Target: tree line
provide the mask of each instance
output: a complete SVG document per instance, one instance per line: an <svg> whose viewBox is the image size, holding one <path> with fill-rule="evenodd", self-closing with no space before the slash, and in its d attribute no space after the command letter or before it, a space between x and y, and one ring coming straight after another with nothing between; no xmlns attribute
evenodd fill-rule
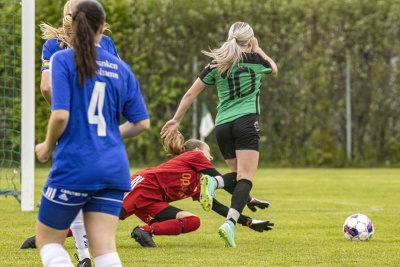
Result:
<svg viewBox="0 0 400 267"><path fill-rule="evenodd" d="M209 60L200 51L218 47L226 40L230 25L236 21L247 21L253 28L262 48L278 64L279 72L277 78L266 75L263 79L260 102L261 106L260 126L261 130L260 166L320 166L335 167L358 166L399 166L400 156L400 95L398 62L399 52L400 0L378 0L374 1L354 0L272 0L268 1L214 0L191 1L183 0L120 0L116 1L101 1L106 11L110 31L106 32L114 41L121 58L131 66L140 83L151 117L151 130L126 142L128 153L133 164L154 164L166 159L159 132L166 121L172 118L182 96ZM40 93L40 57L43 43L37 26L36 39L36 142L42 141L45 135L50 109ZM64 1L36 0L36 24L46 22L56 26L60 26ZM346 154L346 69L350 65L351 105L352 161L348 161ZM212 86L207 86L198 99L199 103L206 103L214 117L218 100L216 89ZM190 109L179 128L187 139L192 135L192 109ZM216 162L223 162L213 134L206 138ZM194 58L198 63L198 71L193 70ZM196 115L200 120L201 108Z"/></svg>

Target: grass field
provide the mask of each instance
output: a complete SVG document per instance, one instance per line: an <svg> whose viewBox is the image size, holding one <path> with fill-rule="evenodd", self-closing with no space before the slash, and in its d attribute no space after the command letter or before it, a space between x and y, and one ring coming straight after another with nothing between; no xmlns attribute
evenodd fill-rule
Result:
<svg viewBox="0 0 400 267"><path fill-rule="evenodd" d="M173 204L196 214L202 219L202 225L196 232L177 236L154 236L158 249L144 249L130 237L131 230L137 225L142 223L135 217L131 217L124 221L120 222L117 234L118 251L124 266L400 266L400 235L396 232L400 223L400 169L259 169L251 194L254 196L271 202L270 208L253 213L246 207L243 213L257 219L269 219L275 223L274 230L267 232L259 233L240 225L236 226L235 237L237 248L225 248L217 233L218 227L224 222L224 218L211 211L207 212L203 211L198 203L187 199ZM22 212L15 198L0 196L0 226L0 266L41 266L40 258L37 250L20 250L19 247L25 238L33 234L37 211L29 212ZM375 233L371 241L365 242L351 242L344 239L342 232L342 226L345 219L353 213L363 213L370 217L375 226ZM40 194L48 169L36 169L35 202L39 201ZM230 196L219 189L216 198L229 206ZM75 251L72 237L66 240L65 246L72 257Z"/></svg>

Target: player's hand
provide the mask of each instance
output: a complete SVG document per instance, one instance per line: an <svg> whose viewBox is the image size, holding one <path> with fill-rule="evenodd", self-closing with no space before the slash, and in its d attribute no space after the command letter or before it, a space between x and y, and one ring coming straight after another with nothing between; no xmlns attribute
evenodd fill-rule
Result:
<svg viewBox="0 0 400 267"><path fill-rule="evenodd" d="M173 119L171 120L169 120L163 127L160 132L161 138L165 138L169 136L178 130L179 124L180 123Z"/></svg>
<svg viewBox="0 0 400 267"><path fill-rule="evenodd" d="M259 232L268 231L273 229L274 223L267 220L258 220L250 219L250 221L248 225L251 229Z"/></svg>
<svg viewBox="0 0 400 267"><path fill-rule="evenodd" d="M253 39L251 41L252 48L251 46L252 52L256 52L256 51L259 47L258 41L256 37L253 37Z"/></svg>
<svg viewBox="0 0 400 267"><path fill-rule="evenodd" d="M257 210L257 208L262 209L268 208L270 204L269 202L262 200L261 200L254 198L253 197L251 201L247 203L247 207L253 212L256 212Z"/></svg>
<svg viewBox="0 0 400 267"><path fill-rule="evenodd" d="M44 142L35 146L35 152L37 157L39 161L44 163L48 161L50 158L53 151L53 149L48 147L45 142Z"/></svg>

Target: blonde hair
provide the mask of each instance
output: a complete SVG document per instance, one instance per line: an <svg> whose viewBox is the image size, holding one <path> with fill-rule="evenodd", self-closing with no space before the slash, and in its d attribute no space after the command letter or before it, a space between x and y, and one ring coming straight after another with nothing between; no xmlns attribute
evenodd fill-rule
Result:
<svg viewBox="0 0 400 267"><path fill-rule="evenodd" d="M235 65L243 60L242 55L242 51L240 48L240 46L248 45L251 40L254 36L254 32L250 25L244 22L236 22L230 27L227 41L223 43L221 47L217 49L210 49L210 51L202 51L202 53L214 59L212 66L216 67L221 76L225 71L229 75Z"/></svg>
<svg viewBox="0 0 400 267"><path fill-rule="evenodd" d="M167 153L167 155L172 156L176 156L182 154L182 153L195 150L196 148L200 149L200 150L204 148L205 144L205 143L197 139L192 138L188 140L185 143L185 140L182 134L178 131L175 132L175 133L165 138L163 146L164 146L164 149Z"/></svg>
<svg viewBox="0 0 400 267"><path fill-rule="evenodd" d="M72 29L71 25L72 21L72 14L73 10L78 3L83 0L68 0L64 6L63 12L63 16L62 27L56 28L47 23L41 22L39 26L42 32L42 39L48 40L55 38L60 41L60 48L64 48L64 45L71 49L72 45Z"/></svg>

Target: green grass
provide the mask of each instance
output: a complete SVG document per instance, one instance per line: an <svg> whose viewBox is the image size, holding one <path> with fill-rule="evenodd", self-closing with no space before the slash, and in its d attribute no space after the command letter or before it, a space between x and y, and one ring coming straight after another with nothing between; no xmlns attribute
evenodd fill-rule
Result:
<svg viewBox="0 0 400 267"><path fill-rule="evenodd" d="M154 236L158 249L142 249L130 236L131 231L136 225L142 224L135 216L120 222L117 234L118 251L124 266L305 266L399 266L400 258L400 236L397 232L400 215L400 169L259 169L251 195L270 201L270 208L253 213L245 207L244 213L258 219L269 219L275 223L274 229L268 232L260 233L239 225L235 232L236 249L225 248L217 233L218 228L225 220L213 212L204 212L198 203L188 199L175 203L176 206L197 214L202 219L202 226L195 232L177 236ZM0 234L0 266L41 266L38 250L20 250L19 247L25 238L33 234L37 212L22 212L15 198L0 196L1 223ZM346 217L354 213L363 213L370 217L375 226L375 234L370 242L351 242L344 239L342 232L342 225ZM36 169L35 202L39 201L40 194L48 169ZM217 191L217 199L226 204L230 203L230 196L223 191ZM72 237L66 240L65 247L72 257L75 251Z"/></svg>

